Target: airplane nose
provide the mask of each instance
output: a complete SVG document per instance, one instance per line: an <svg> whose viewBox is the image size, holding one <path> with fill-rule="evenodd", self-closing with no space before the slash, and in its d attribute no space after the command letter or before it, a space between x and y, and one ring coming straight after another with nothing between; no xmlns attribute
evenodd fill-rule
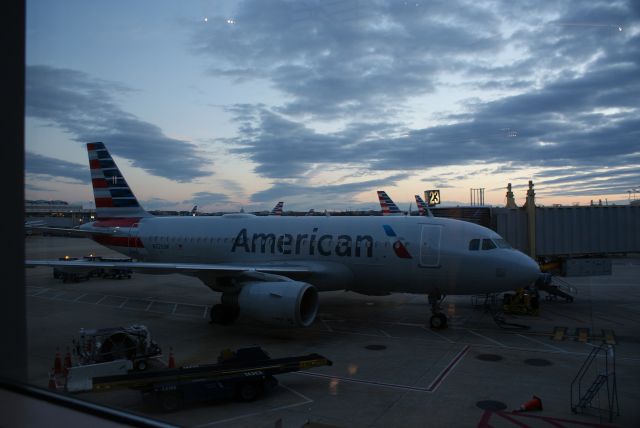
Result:
<svg viewBox="0 0 640 428"><path fill-rule="evenodd" d="M518 281L524 285L521 286L525 287L531 285L540 277L541 273L539 266L533 259L524 253L520 253L518 259L518 260L515 264L515 274L517 275Z"/></svg>

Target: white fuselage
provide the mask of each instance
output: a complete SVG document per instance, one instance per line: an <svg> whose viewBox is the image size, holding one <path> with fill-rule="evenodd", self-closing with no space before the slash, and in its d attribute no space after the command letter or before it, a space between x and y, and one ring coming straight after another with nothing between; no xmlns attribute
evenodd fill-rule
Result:
<svg viewBox="0 0 640 428"><path fill-rule="evenodd" d="M380 295L397 292L419 293L472 294L500 292L531 285L539 275L538 265L530 257L513 248L499 248L470 250L470 241L474 239L498 240L502 238L490 229L464 221L431 217L401 216L378 217L320 216L255 216L248 214L231 214L223 216L144 217L131 227L121 227L114 236L122 237L100 242L139 261L171 263L251 264L255 265L284 264L311 266L315 272L303 280L323 291L345 289L368 294ZM82 227L90 230L94 225L88 224Z"/></svg>

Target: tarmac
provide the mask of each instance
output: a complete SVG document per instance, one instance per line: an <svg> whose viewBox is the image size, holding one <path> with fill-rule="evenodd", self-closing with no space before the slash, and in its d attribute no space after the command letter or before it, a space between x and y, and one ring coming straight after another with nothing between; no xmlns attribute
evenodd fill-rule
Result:
<svg viewBox="0 0 640 428"><path fill-rule="evenodd" d="M309 329L270 327L244 319L229 327L209 324L208 307L220 298L197 279L180 275L149 275L134 273L131 279L92 278L80 283L65 283L53 277L51 267L26 268L29 383L47 388L57 347L63 353L82 328L101 328L144 324L167 356L172 347L177 366L213 363L222 350L259 345L274 358L317 353L331 360L333 365L277 376L279 385L257 401L247 403L220 399L190 404L178 411L165 413L143 404L139 392L132 390L78 393L77 397L179 425L191 427L287 427L318 426L343 427L594 427L599 426L640 427L640 256L614 258L611 276L571 277L561 278L577 289L573 302L541 299L539 315L505 315L505 320L529 329L498 327L481 296L448 296L443 305L451 323L445 331L428 328L429 306L425 296L408 294L374 297L347 292L320 293L320 311ZM26 237L26 259L50 259L64 256L81 257L91 254L107 257L122 256L88 239L42 236ZM609 355L609 392L603 387L591 402L594 408L574 415L572 409L571 384L591 351L603 345L602 352L581 385L583 394L604 364L600 356ZM512 412L535 397L541 399L542 410Z"/></svg>

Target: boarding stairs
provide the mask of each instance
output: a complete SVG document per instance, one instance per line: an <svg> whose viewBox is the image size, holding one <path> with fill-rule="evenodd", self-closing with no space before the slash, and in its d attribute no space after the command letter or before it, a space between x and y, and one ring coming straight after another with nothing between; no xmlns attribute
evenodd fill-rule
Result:
<svg viewBox="0 0 640 428"><path fill-rule="evenodd" d="M615 367L615 349L613 345L603 344L593 348L573 380L571 384L571 409L573 413L585 413L590 410L596 410L600 415L606 414L610 423L614 415L619 415L619 408ZM600 397L606 393L606 397L602 401Z"/></svg>
<svg viewBox="0 0 640 428"><path fill-rule="evenodd" d="M538 290L546 292L545 300L555 300L559 297L564 298L566 302L572 302L574 298L573 295L577 294L577 288L565 280L549 274L544 274L536 283L536 287Z"/></svg>

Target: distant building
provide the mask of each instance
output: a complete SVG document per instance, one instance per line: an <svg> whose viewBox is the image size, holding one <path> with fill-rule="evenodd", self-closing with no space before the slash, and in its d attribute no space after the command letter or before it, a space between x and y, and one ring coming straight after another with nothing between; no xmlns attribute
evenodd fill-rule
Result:
<svg viewBox="0 0 640 428"><path fill-rule="evenodd" d="M74 227L93 220L95 215L95 210L91 209L84 209L82 205L73 205L61 200L25 200L25 221L42 221L46 226L61 227Z"/></svg>

